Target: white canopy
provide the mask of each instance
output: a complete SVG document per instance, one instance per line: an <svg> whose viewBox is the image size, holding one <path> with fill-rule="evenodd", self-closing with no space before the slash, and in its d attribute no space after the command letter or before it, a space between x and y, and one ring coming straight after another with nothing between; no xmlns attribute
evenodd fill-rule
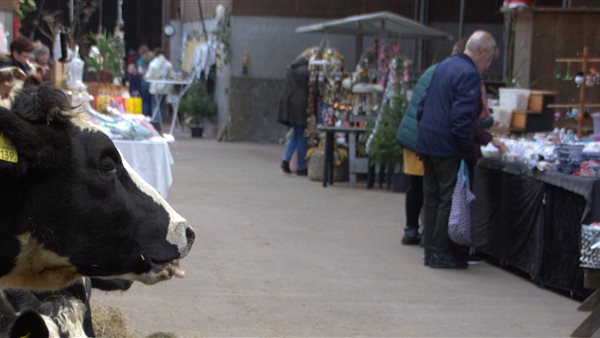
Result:
<svg viewBox="0 0 600 338"><path fill-rule="evenodd" d="M402 38L415 38L432 39L453 40L453 36L429 27L403 16L389 12L385 11L373 13L357 15L339 19L299 27L295 28L297 33L324 33L371 36L382 37L382 36Z"/></svg>

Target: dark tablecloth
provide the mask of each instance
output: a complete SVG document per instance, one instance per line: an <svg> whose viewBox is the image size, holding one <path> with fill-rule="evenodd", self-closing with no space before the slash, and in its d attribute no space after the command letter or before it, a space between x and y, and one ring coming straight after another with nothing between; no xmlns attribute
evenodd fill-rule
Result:
<svg viewBox="0 0 600 338"><path fill-rule="evenodd" d="M581 225L594 221L600 221L600 179L570 176L554 172L541 172L528 170L525 165L505 162L495 159L483 158L479 161L474 174L473 192L477 195L472 210L473 222L472 235L473 245L476 249L526 273L540 285L554 287L571 293L579 298L585 297L591 292L583 288L583 269L579 267L580 239Z"/></svg>

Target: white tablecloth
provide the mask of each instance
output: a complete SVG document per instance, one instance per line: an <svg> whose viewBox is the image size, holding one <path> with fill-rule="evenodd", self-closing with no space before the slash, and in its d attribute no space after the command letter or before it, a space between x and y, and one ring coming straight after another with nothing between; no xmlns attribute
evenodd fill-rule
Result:
<svg viewBox="0 0 600 338"><path fill-rule="evenodd" d="M167 141L159 138L155 138L150 140L137 141L121 140L113 140L114 145L118 148L122 155L131 166L135 170L166 199L168 194L168 190L173 181L171 167L174 163Z"/></svg>

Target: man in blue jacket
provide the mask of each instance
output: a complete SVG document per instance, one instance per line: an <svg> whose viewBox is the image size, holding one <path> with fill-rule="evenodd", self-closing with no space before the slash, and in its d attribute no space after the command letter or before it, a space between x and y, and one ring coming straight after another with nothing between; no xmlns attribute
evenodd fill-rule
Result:
<svg viewBox="0 0 600 338"><path fill-rule="evenodd" d="M434 268L446 268L463 269L468 267L467 262L456 255L454 246L448 236L448 223L451 206L452 196L461 159L467 159L473 156L474 126L481 108L481 74L488 69L497 52L496 41L490 33L482 30L473 33L467 41L464 53L459 53L440 63L433 74L430 84L420 103L417 115L419 123L416 151L423 159L425 170L423 182L425 213L425 263Z"/></svg>

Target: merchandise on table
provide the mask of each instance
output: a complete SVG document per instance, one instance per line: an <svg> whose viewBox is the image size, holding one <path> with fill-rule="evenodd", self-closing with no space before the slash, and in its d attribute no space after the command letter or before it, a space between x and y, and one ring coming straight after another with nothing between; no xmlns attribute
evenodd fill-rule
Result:
<svg viewBox="0 0 600 338"><path fill-rule="evenodd" d="M87 119L93 124L99 128L111 138L113 139L134 140L140 140L149 139L153 137L160 137L160 135L146 119L143 115L123 114L114 108L110 107L106 110L110 115L101 114L89 107L85 111Z"/></svg>
<svg viewBox="0 0 600 338"><path fill-rule="evenodd" d="M585 268L600 269L600 223L593 223L589 225L582 225L581 232L581 245L580 262L580 266Z"/></svg>
<svg viewBox="0 0 600 338"><path fill-rule="evenodd" d="M592 177L600 177L600 142L575 142L572 133L556 130L555 132L544 134L536 134L533 139L518 139L498 138L507 145L508 150L505 154L501 154L491 143L486 146L481 147L483 157L498 158L508 162L521 163L526 165L530 169L536 169L540 171L551 170L570 175Z"/></svg>

